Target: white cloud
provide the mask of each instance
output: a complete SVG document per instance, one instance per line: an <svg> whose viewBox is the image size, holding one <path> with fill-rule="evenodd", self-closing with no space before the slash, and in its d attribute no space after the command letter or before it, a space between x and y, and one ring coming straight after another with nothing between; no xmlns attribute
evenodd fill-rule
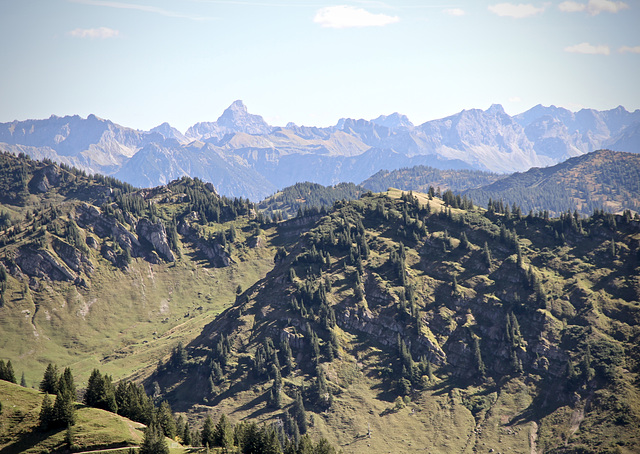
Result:
<svg viewBox="0 0 640 454"><path fill-rule="evenodd" d="M636 46L632 47L628 46L623 46L617 51L620 53L636 53L640 54L640 46Z"/></svg>
<svg viewBox="0 0 640 454"><path fill-rule="evenodd" d="M323 27L334 28L368 27L373 26L384 26L393 23L399 22L399 17L382 14L374 14L363 9L345 5L339 5L322 8L317 11L313 21L319 24Z"/></svg>
<svg viewBox="0 0 640 454"><path fill-rule="evenodd" d="M541 7L537 7L531 4L520 4L502 3L488 6L488 10L500 16L503 16L517 18L523 18L535 15L544 12L546 5Z"/></svg>
<svg viewBox="0 0 640 454"><path fill-rule="evenodd" d="M102 39L113 38L119 36L119 31L106 27L101 27L97 28L93 28L87 29L78 28L68 32L68 35L78 38Z"/></svg>
<svg viewBox="0 0 640 454"><path fill-rule="evenodd" d="M521 102L521 98L517 96L513 96L515 97L511 97L507 100L511 103L517 103Z"/></svg>
<svg viewBox="0 0 640 454"><path fill-rule="evenodd" d="M457 8L454 8L450 9L445 9L444 12L446 14L454 16L461 16L465 15L465 11L463 9Z"/></svg>
<svg viewBox="0 0 640 454"><path fill-rule="evenodd" d="M580 3L573 1L565 1L558 5L559 10L565 12L578 12L585 11L586 9L586 4Z"/></svg>
<svg viewBox="0 0 640 454"><path fill-rule="evenodd" d="M558 5L559 10L565 12L581 12L585 11L594 16L604 12L616 13L630 7L627 3L621 1L605 0L589 0L588 3L582 3L574 1L565 1Z"/></svg>
<svg viewBox="0 0 640 454"><path fill-rule="evenodd" d="M565 47L566 52L586 54L594 54L609 55L610 51L609 47L605 45L592 45L588 43L584 42L576 45Z"/></svg>

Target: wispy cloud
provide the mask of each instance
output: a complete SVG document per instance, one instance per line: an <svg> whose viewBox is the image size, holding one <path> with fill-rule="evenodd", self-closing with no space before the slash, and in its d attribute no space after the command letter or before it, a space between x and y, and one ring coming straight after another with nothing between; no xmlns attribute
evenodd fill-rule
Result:
<svg viewBox="0 0 640 454"><path fill-rule="evenodd" d="M106 27L99 27L97 28L90 28L88 29L78 28L68 32L68 35L77 38L101 39L105 39L117 37L120 31Z"/></svg>
<svg viewBox="0 0 640 454"><path fill-rule="evenodd" d="M67 0L73 3L78 3L82 4L106 7L118 9L124 9L133 10L157 14L168 17L179 18L200 21L213 19L212 17L208 17L197 15L188 14L180 12L168 10L161 8L147 5L143 5L116 1L102 0Z"/></svg>
<svg viewBox="0 0 640 454"><path fill-rule="evenodd" d="M640 54L640 46L632 46L634 47L627 46L623 46L618 49L619 54L620 53L636 53Z"/></svg>
<svg viewBox="0 0 640 454"><path fill-rule="evenodd" d="M523 18L532 16L543 13L546 8L546 4L540 7L535 6L531 4L521 4L502 3L488 6L488 10L499 16L517 18Z"/></svg>
<svg viewBox="0 0 640 454"><path fill-rule="evenodd" d="M558 7L560 11L572 13L573 12L586 12L593 16L600 14L602 12L616 13L630 7L627 3L621 1L605 0L590 0L586 3L571 1L565 1L559 4Z"/></svg>
<svg viewBox="0 0 640 454"><path fill-rule="evenodd" d="M461 16L465 15L465 11L463 9L459 8L449 8L442 11L446 14L454 16Z"/></svg>
<svg viewBox="0 0 640 454"><path fill-rule="evenodd" d="M372 13L364 9L345 5L340 5L321 8L317 11L313 21L323 27L330 28L347 28L362 27L383 26L398 22L400 17L383 14L378 14Z"/></svg>
<svg viewBox="0 0 640 454"><path fill-rule="evenodd" d="M522 101L520 97L516 96L512 96L514 97L511 97L507 100L511 103L518 103Z"/></svg>
<svg viewBox="0 0 640 454"><path fill-rule="evenodd" d="M593 45L585 42L571 46L565 47L565 51L571 53L592 54L610 55L610 50L609 46L605 45Z"/></svg>

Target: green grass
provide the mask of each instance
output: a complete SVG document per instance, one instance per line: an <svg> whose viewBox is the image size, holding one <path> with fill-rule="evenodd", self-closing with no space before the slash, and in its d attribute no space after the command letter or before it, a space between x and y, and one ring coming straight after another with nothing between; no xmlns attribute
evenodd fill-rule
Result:
<svg viewBox="0 0 640 454"><path fill-rule="evenodd" d="M136 258L125 272L115 268L93 251L92 258L97 265L86 290L70 283L41 281L40 291L33 291L24 283L9 277L4 307L0 309L0 350L4 359L12 359L18 378L23 371L28 385L37 387L48 361L55 363L60 367L70 367L81 387L93 369L97 368L117 379L133 375L140 376L147 367L155 366L159 358L166 356L180 342L186 345L219 313L234 302L236 287L249 288L273 266L273 248L243 249L243 258L226 268L213 268L187 246L183 246L182 258L173 264L152 264Z"/></svg>
<svg viewBox="0 0 640 454"><path fill-rule="evenodd" d="M38 420L43 394L34 390L18 386L4 381L0 381L0 394L3 406L3 410L0 416L0 452L8 454L15 453L43 453L55 451L66 447L65 439L66 429L55 430L42 433L38 428ZM109 412L77 404L77 422L72 429L74 450L84 451L104 448L130 446L137 446L142 440L144 426Z"/></svg>

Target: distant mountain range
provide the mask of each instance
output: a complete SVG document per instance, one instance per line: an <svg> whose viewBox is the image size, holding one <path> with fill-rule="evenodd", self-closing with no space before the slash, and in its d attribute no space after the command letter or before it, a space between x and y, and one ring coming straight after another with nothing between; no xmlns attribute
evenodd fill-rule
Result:
<svg viewBox="0 0 640 454"><path fill-rule="evenodd" d="M242 101L236 101L214 122L201 122L190 127L184 134L165 123L148 131L134 130L91 115L85 119L78 116L57 117L0 124L0 150L16 153L24 152L35 158L48 158L93 172L110 175L140 187L156 186L186 175L212 182L221 194L260 200L287 186L303 181L332 185L342 182L361 182L383 169L390 170L421 165L442 169L464 169L508 173L548 166L602 148L618 151L637 152L640 148L640 109L630 113L622 107L606 111L588 109L572 112L564 108L537 106L519 115L509 117L500 105L493 105L487 110L472 109L441 119L414 126L406 116L396 113L371 120L341 119L335 126L323 128L300 126L290 123L285 127L272 127L259 115L250 114Z"/></svg>

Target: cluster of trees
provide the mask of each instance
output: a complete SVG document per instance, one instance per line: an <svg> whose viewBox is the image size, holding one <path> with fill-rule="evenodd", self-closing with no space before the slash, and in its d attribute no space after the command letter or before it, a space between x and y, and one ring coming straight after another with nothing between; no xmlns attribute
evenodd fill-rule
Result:
<svg viewBox="0 0 640 454"><path fill-rule="evenodd" d="M351 200L356 199L364 192L363 188L352 183L341 183L337 185L326 187L316 183L302 182L286 188L261 202L257 207L266 215L278 219L289 218L295 215L302 216L320 213L320 209L325 209L333 205L334 202L340 200ZM313 208L317 210L310 210Z"/></svg>
<svg viewBox="0 0 640 454"><path fill-rule="evenodd" d="M200 223L204 225L210 222L214 222L221 223L233 220L242 215L247 215L255 210L255 206L248 199L236 198L230 198L218 195L212 185L197 178L182 177L181 179L170 184L171 188L177 192L184 192L187 205L184 213L196 212L199 216Z"/></svg>
<svg viewBox="0 0 640 454"><path fill-rule="evenodd" d="M57 366L49 363L46 369L42 380L40 384L40 390L45 393L43 399L39 419L41 429L45 431L52 429L68 427L74 425L76 421L76 407L77 393L73 377L70 368L65 368L63 372L59 373ZM51 403L50 394L56 394L55 402Z"/></svg>
<svg viewBox="0 0 640 454"><path fill-rule="evenodd" d="M296 438L287 436L285 429L286 423L260 426L253 422L233 425L223 413L216 423L209 415L205 420L200 436L200 444L203 446L224 448L227 452L237 449L242 454L332 454L336 452L326 439L322 438L317 442L313 442L307 434Z"/></svg>
<svg viewBox="0 0 640 454"><path fill-rule="evenodd" d="M497 180L502 177L496 174L480 171L463 169L459 170L444 170L422 165L407 168L403 168L392 171L382 170L363 182L363 186L376 192L384 191L391 187L403 190L413 190L427 193L430 187L437 186L439 191L439 187L448 188L454 191L463 191L467 189L481 187Z"/></svg>
<svg viewBox="0 0 640 454"><path fill-rule="evenodd" d="M469 190L464 193L483 204L489 201L503 199L521 207L524 212L533 211L546 211L557 216L564 212L578 210L585 215L601 208L605 201L615 201L626 207L638 210L640 202L637 196L640 192L640 173L636 155L619 153L613 158L598 159L596 154L612 152L598 152L577 158L570 161L582 160L583 164L572 168L567 163L561 164L565 169L559 171L558 166L539 169L534 168L524 173L511 176L494 185ZM590 175L587 180L583 175Z"/></svg>
<svg viewBox="0 0 640 454"><path fill-rule="evenodd" d="M4 360L0 359L0 380L4 380L13 383L17 383L11 360L8 360L6 364ZM1 266L0 269L4 269Z"/></svg>
<svg viewBox="0 0 640 454"><path fill-rule="evenodd" d="M410 394L412 389L423 389L433 378L433 371L431 362L423 356L419 362L414 361L410 348L401 337L398 333L397 340L397 355L394 363L393 376L395 388L399 395L406 395Z"/></svg>

